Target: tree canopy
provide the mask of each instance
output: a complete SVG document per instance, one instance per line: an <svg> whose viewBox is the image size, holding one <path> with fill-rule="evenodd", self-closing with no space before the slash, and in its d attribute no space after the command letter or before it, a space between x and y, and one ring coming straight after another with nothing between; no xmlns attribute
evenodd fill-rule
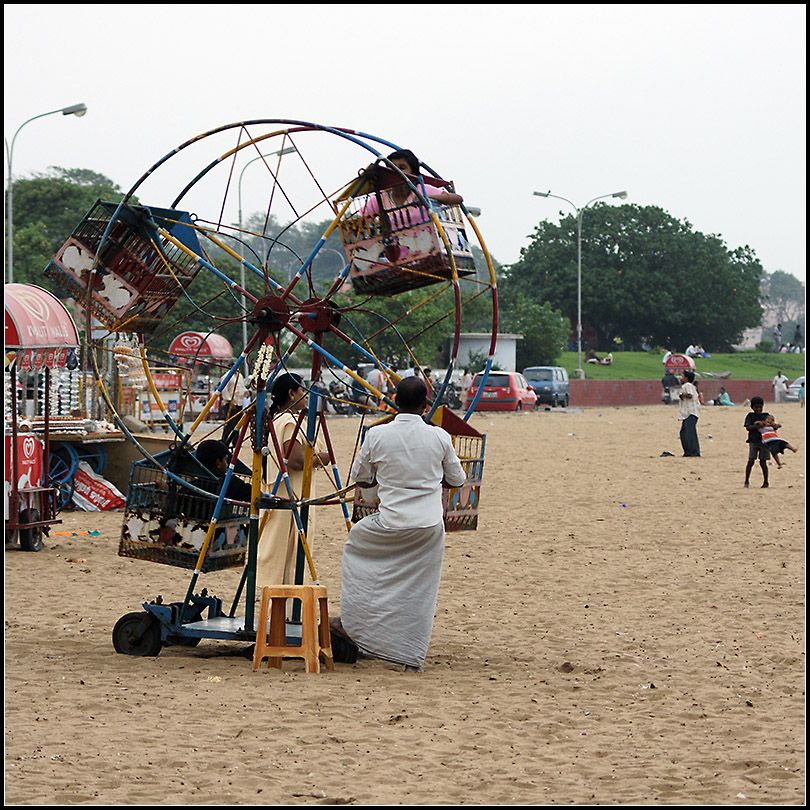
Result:
<svg viewBox="0 0 810 810"><path fill-rule="evenodd" d="M765 312L765 322L772 324L782 323L783 327L784 340L789 342L797 325L803 328L806 314L805 304L806 300L806 292L805 285L794 276L778 269L772 273L765 273L761 282L762 301Z"/></svg>
<svg viewBox="0 0 810 810"><path fill-rule="evenodd" d="M88 169L67 169L52 166L48 172L36 174L31 178L16 179L13 186L14 248L14 282L34 284L53 291L52 282L43 275L44 269L58 250L98 199L114 200L122 198L123 192L113 181L103 175Z"/></svg>
<svg viewBox="0 0 810 810"><path fill-rule="evenodd" d="M763 268L749 246L730 251L720 237L694 231L690 223L676 220L658 206L614 205L599 204L586 211L582 219L582 314L584 327L591 326L596 335L596 349L609 349L616 340L630 348L646 341L662 346L701 343L706 349L717 351L737 343L745 329L760 324L762 313L758 295ZM575 325L577 313L577 218L569 215L556 224L541 221L518 262L508 268L503 291L504 308L507 312L520 296L547 303L563 312Z"/></svg>

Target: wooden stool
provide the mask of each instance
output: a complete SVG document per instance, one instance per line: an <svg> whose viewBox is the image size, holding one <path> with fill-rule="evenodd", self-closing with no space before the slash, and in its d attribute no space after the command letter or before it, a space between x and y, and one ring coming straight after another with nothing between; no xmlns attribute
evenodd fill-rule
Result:
<svg viewBox="0 0 810 810"><path fill-rule="evenodd" d="M327 670L335 670L331 644L326 587L318 585L280 585L271 587L265 586L262 591L253 661L253 671L259 669L263 659L267 658L269 667L281 668L283 658L304 658L307 673L320 673L319 656L323 656ZM302 634L300 646L288 645L286 635L286 602L288 598L301 599L301 623ZM320 609L320 625L316 609L316 601ZM270 614L270 627L267 631L268 607Z"/></svg>

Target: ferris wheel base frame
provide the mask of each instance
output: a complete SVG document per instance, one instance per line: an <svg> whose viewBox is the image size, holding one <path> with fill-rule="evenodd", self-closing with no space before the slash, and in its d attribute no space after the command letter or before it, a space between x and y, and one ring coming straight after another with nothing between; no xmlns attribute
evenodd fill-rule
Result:
<svg viewBox="0 0 810 810"><path fill-rule="evenodd" d="M143 613L137 614L129 613L120 618L113 631L113 646L120 654L155 657L165 647L194 647L203 639L249 643L254 643L257 635L257 616L253 622L253 627L248 629L245 617L229 615L223 612L222 600L204 591L191 598L187 621L180 622L178 617L183 603L163 604L159 596L155 601L143 603ZM302 644L302 626L300 622L287 620L285 628L286 645L294 647ZM207 609L207 617L202 616Z"/></svg>

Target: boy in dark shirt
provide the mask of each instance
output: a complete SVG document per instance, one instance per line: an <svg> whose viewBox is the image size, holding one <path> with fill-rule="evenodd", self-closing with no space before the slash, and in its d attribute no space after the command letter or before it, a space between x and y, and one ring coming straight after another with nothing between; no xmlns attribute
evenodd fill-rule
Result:
<svg viewBox="0 0 810 810"><path fill-rule="evenodd" d="M228 469L228 450L223 442L215 440L206 440L199 445L196 452L196 457L202 464L219 478L221 484ZM232 475L226 494L227 499L250 503L252 496L252 485Z"/></svg>
<svg viewBox="0 0 810 810"><path fill-rule="evenodd" d="M748 435L747 442L749 446L749 456L745 474L745 488L749 487L749 480L755 461L759 459L763 475L763 481L762 488L769 488L767 460L771 457L767 447L762 443L760 430L765 424L770 414L764 412L764 400L757 396L751 399L751 412L746 415L744 425Z"/></svg>

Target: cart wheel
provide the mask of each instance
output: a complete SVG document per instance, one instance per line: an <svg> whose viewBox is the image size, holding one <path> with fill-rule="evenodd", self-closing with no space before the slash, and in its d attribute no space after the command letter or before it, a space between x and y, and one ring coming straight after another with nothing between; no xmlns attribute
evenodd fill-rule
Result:
<svg viewBox="0 0 810 810"><path fill-rule="evenodd" d="M129 655L148 657L154 657L158 655L162 647L159 622L153 615L146 612L133 612L120 617L113 630L113 644L116 652Z"/></svg>
<svg viewBox="0 0 810 810"><path fill-rule="evenodd" d="M26 551L39 552L43 547L43 536L44 534L42 525L33 527L19 529L19 540L22 549ZM23 511L20 515L20 523L38 522L41 518L39 511L35 509L29 509Z"/></svg>
<svg viewBox="0 0 810 810"><path fill-rule="evenodd" d="M78 452L67 442L55 444L50 453L50 485L59 490L57 497L57 510L62 511L70 505L73 493L75 476L78 469L79 457Z"/></svg>

